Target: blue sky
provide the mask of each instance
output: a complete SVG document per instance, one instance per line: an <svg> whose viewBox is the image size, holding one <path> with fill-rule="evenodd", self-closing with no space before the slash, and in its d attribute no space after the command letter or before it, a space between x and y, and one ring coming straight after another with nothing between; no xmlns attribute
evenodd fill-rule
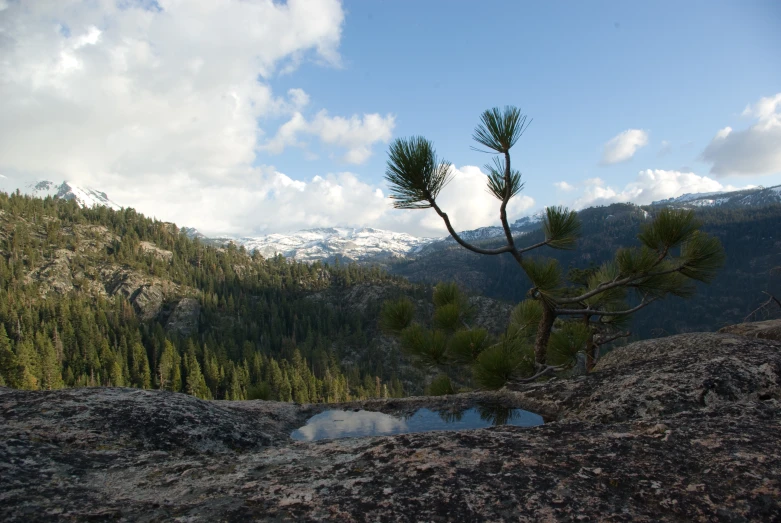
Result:
<svg viewBox="0 0 781 523"><path fill-rule="evenodd" d="M774 1L728 2L422 2L326 1L311 3L226 2L211 8L160 0L152 11L147 3L125 2L120 10L113 2L42 1L34 8L10 0L0 0L0 29L20 46L0 43L4 97L14 108L0 123L0 171L7 184L35 178L68 179L104 190L118 203L209 232L255 234L326 225L374 226L430 236L442 230L435 216L408 216L388 208L384 171L389 139L420 134L434 141L440 155L453 162L464 182L454 183L445 199L464 228L497 223L490 198L474 199L488 155L471 151L471 134L483 109L517 104L534 121L513 152L514 165L524 173L525 194L510 211L517 217L555 203L580 207L621 200L641 203L686 192L781 184L781 24L781 3ZM56 80L41 80L39 63L51 69ZM29 159L43 150L51 160Z"/></svg>
<svg viewBox="0 0 781 523"><path fill-rule="evenodd" d="M380 112L396 114L395 136L423 135L434 141L440 153L456 165L484 165L487 155L471 151L471 134L483 109L512 103L535 120L515 149L515 160L526 176L526 189L544 204L553 196L551 178L574 184L596 176L616 185L631 181L640 169L692 169L706 175L711 167L697 158L718 130L728 125L738 128L748 126L750 119L739 116L747 104L781 91L781 44L781 2L580 2L558 3L487 2L480 4L455 1L445 10L440 2L348 2L342 43L343 69L324 69L311 65L271 83L282 90L299 86L312 95L313 103L336 113ZM620 132L631 128L648 130L649 142L631 161L599 167L603 144ZM271 161L288 171L314 176L320 172L323 160L305 161L296 150ZM377 154L359 171L379 183L385 170L385 154ZM750 177L752 183L781 184L781 173L766 178ZM742 176L725 180L737 186L748 183ZM663 139L670 143L669 153L659 156ZM264 154L257 160L269 161Z"/></svg>

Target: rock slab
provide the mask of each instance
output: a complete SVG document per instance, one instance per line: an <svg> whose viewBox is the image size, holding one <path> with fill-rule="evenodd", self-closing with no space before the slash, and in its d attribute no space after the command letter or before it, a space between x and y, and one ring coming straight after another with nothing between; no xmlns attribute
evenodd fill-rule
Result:
<svg viewBox="0 0 781 523"><path fill-rule="evenodd" d="M726 334L697 333L635 343L608 353L592 374L571 380L553 380L494 393L474 393L441 398L411 398L342 404L338 408L368 408L390 413L409 412L417 408L458 409L485 399L542 413L548 423L534 428L509 427L311 442L291 442L289 432L326 406L262 402L209 402L169 392L98 388L40 392L0 389L0 521L253 521L781 521L781 343Z"/></svg>

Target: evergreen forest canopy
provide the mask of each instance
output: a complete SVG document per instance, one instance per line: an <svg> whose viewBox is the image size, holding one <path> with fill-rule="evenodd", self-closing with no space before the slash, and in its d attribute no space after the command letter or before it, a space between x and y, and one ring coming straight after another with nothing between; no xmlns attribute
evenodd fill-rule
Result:
<svg viewBox="0 0 781 523"><path fill-rule="evenodd" d="M781 297L781 273L772 269L781 265L781 204L738 208L703 207L695 210L696 216L703 223L702 230L718 238L724 247L726 259L720 276L709 284L698 284L695 295L686 299L671 297L665 300L664 305L639 311L633 316L631 325L632 339L644 339L687 332L712 332L724 326L741 322L767 298L764 291ZM523 300L532 284L525 274L519 273L515 260L507 253L497 256L480 256L455 245L417 259L400 262L390 268L391 272L414 281L433 284L444 279L454 279L464 288L472 290L479 289L483 295L516 303ZM541 249L546 255L557 259L563 269L576 271L598 266L611 259L619 248L639 245L637 234L657 208L650 206L639 207L631 204L613 204L581 210L578 214L582 226L577 250ZM516 242L521 249L544 241L544 231L536 229L517 237ZM769 307L765 316L754 316L749 319L763 319L781 316L781 309ZM502 241L487 240L477 243L481 247L496 248Z"/></svg>
<svg viewBox="0 0 781 523"><path fill-rule="evenodd" d="M305 298L313 292L329 288L344 288L363 283L392 284L413 293L424 292L372 266L291 263L280 256L267 259L229 244L225 249L205 245L181 233L174 225L147 218L131 209L81 208L74 202L51 198L39 199L17 194L0 193L0 386L34 389L92 386L125 386L185 392L203 398L239 400L256 398L303 402L330 402L381 396L403 396L402 381L378 359L366 358L348 365L341 364L343 349L368 345L366 329L375 325L379 309L360 314L341 307L329 307ZM94 280L111 273L136 272L150 281L166 281L198 299L201 305L199 331L187 336L166 328L161 317L142 322L128 296L105 292L108 286ZM60 293L49 288L63 266L67 269L55 286L67 283L72 272L72 289ZM142 244L147 241L173 254L161 259Z"/></svg>

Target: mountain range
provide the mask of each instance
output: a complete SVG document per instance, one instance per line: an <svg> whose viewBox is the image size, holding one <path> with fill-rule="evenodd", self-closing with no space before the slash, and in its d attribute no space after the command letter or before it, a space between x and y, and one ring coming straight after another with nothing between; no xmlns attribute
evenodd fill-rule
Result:
<svg viewBox="0 0 781 523"><path fill-rule="evenodd" d="M739 208L781 203L781 185L766 188L761 186L760 187L729 192L689 193L673 198L653 202L651 206L670 206L683 208L712 207Z"/></svg>
<svg viewBox="0 0 781 523"><path fill-rule="evenodd" d="M266 258L280 254L286 258L304 262L324 261L332 262L338 257L343 261L386 266L400 261L414 259L455 245L455 241L449 235L437 238L418 237L408 234L367 227L361 228L339 227L307 229L285 234L277 233L253 236L235 237L209 237L190 227L182 227L182 231L190 237L212 245L223 245L233 243L250 251L257 251ZM640 214L647 216L649 211L661 206L681 208L739 208L781 204L781 185L767 188L761 187L729 192L689 193L673 198L655 201L650 206L638 207ZM113 209L121 209L104 192L65 181L59 184L49 181L42 181L28 186L26 192L37 197L52 196L75 201L84 207L103 205ZM461 232L461 237L468 242L488 241L504 236L503 227L489 226ZM512 233L518 237L539 229L543 216L543 210L521 218L511 224ZM612 215L606 215L604 219L611 219Z"/></svg>

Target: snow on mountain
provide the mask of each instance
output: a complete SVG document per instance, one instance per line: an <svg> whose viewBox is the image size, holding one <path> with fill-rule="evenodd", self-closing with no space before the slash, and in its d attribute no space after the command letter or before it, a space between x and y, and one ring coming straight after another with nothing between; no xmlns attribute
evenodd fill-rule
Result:
<svg viewBox="0 0 781 523"><path fill-rule="evenodd" d="M511 225L511 229L516 230L529 230L538 229L546 216L546 212L544 209L536 212L528 216L523 217L517 220Z"/></svg>
<svg viewBox="0 0 781 523"><path fill-rule="evenodd" d="M438 238L417 237L407 234L372 228L351 228L341 227L308 229L286 234L277 233L258 236L233 238L229 237L215 238L208 238L193 228L185 227L181 230L190 237L217 244L233 243L244 247L249 251L256 251L267 258L279 254L289 259L308 262L323 260L332 260L337 256L346 261L379 263L415 256L447 244L456 242L449 235ZM460 236L467 241L478 241L504 236L503 227L492 226L459 232ZM515 222L511 227L516 236L525 234L528 229L538 228L543 216L541 212L532 216L523 218Z"/></svg>
<svg viewBox="0 0 781 523"><path fill-rule="evenodd" d="M267 258L279 254L300 261L313 262L319 260L331 260L337 256L346 261L351 260L356 262L389 260L395 258L404 258L434 240L430 238L420 238L407 234L371 228L351 228L336 227L309 229L287 234L270 234L261 236L226 239L251 251L256 251Z"/></svg>
<svg viewBox="0 0 781 523"><path fill-rule="evenodd" d="M67 181L62 182L60 185L50 181L41 181L37 183L28 185L25 191L35 197L44 198L48 196L56 197L68 200L74 200L82 207L87 207L104 206L116 210L121 210L120 206L109 199L105 192L95 190L90 188L78 186Z"/></svg>
<svg viewBox="0 0 781 523"><path fill-rule="evenodd" d="M688 193L681 196L664 200L654 201L651 205L659 206L659 205L689 208L692 207L711 207L718 206L739 207L769 205L781 203L781 185L767 188L761 187L729 192Z"/></svg>

